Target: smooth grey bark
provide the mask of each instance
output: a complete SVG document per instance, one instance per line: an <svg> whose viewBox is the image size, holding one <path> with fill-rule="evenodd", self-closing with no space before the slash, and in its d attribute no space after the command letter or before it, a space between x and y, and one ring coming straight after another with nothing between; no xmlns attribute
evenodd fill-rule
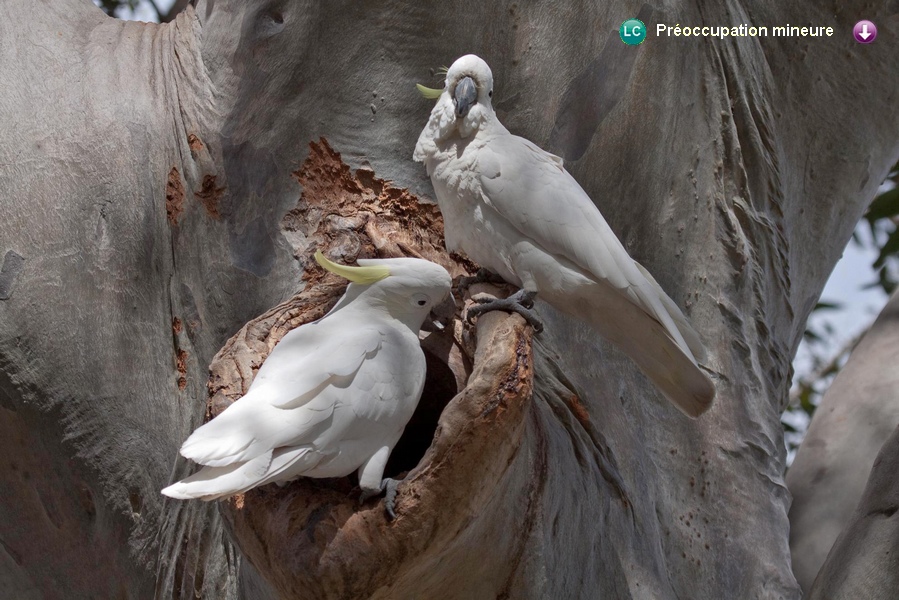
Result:
<svg viewBox="0 0 899 600"><path fill-rule="evenodd" d="M884 444L875 461L859 504L831 549L808 595L809 600L827 600L863 598L867 600L886 600L895 598L899 585L899 479L896 475L899 470L899 427L897 427Z"/></svg>
<svg viewBox="0 0 899 600"><path fill-rule="evenodd" d="M810 590L836 539L849 523L860 501L876 457L899 423L899 374L894 365L899 352L899 295L895 292L823 397L785 481L794 499L789 513L791 525L790 538L794 572L803 590Z"/></svg>
<svg viewBox="0 0 899 600"><path fill-rule="evenodd" d="M204 417L206 369L215 353L243 324L298 291L307 233L281 227L301 192L291 175L308 153L308 143L323 136L354 167L363 166L426 199L433 196L424 170L409 157L430 108L412 86L465 52L477 52L494 67L496 111L508 127L562 156L630 251L686 311L708 345L719 397L710 414L690 422L665 403L630 362L577 323L541 305L545 335L535 378L551 399L573 387L606 448L537 397L505 488L524 495L528 477L545 477L519 557L507 578L509 597L797 598L799 592L790 570L780 415L785 403L791 363L806 317L859 217L899 151L892 21L897 6L842 5L838 15L812 3L738 2L643 6L638 16L653 29L655 22L704 25L812 23L836 27L834 38L654 38L630 48L618 40L623 3L337 2L203 0L167 25L124 23L106 17L87 0L8 1L0 28L0 254L5 260L0 282L0 362L3 438L0 568L13 596L80 597L247 597L270 592L225 536L215 505L164 501L157 491L191 468L175 458L179 444ZM597 461L604 451L614 457L633 510L616 507ZM861 11L882 26L876 44L858 47L849 32ZM452 571L458 552L434 563ZM526 467L545 459L545 474ZM537 444L539 431L550 432L549 443Z"/></svg>

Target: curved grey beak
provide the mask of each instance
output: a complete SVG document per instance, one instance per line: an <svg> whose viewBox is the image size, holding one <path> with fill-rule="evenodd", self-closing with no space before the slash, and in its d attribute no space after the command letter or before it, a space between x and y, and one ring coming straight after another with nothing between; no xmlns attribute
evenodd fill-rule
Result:
<svg viewBox="0 0 899 600"><path fill-rule="evenodd" d="M464 118L468 113L472 105L476 103L478 94L476 85L471 77L466 76L457 83L454 92L454 101L456 108L456 118Z"/></svg>
<svg viewBox="0 0 899 600"><path fill-rule="evenodd" d="M443 301L432 309L430 315L431 319L426 320L421 328L425 331L442 331L448 327L454 318L456 310L456 304L451 292Z"/></svg>

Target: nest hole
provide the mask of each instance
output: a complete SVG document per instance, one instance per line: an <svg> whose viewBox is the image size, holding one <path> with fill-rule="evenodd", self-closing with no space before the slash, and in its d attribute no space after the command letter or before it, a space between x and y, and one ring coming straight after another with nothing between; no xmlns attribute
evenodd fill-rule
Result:
<svg viewBox="0 0 899 600"><path fill-rule="evenodd" d="M415 468L422 459L433 441L441 414L451 400L462 390L456 375L447 362L449 358L438 356L446 350L437 347L436 352L423 345L427 370L424 388L418 405L388 461L384 476L402 480L408 472ZM305 497L304 506L309 507L329 505L348 503L358 509L359 480L358 473L354 472L346 476L337 478L314 478L300 477L287 484L293 493ZM278 498L282 493L278 484L270 484L247 492L251 496Z"/></svg>
<svg viewBox="0 0 899 600"><path fill-rule="evenodd" d="M397 478L416 467L433 441L439 418L447 404L461 391L458 387L456 377L444 360L424 349L426 360L427 375L421 399L401 438L392 452L385 470L385 477Z"/></svg>

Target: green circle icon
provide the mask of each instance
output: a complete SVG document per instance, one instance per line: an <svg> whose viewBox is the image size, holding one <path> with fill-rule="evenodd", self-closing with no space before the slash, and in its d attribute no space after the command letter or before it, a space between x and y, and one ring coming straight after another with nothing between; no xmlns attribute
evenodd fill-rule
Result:
<svg viewBox="0 0 899 600"><path fill-rule="evenodd" d="M628 45L637 45L642 43L646 37L646 28L643 22L637 19L629 19L622 23L619 32L621 38L624 43Z"/></svg>

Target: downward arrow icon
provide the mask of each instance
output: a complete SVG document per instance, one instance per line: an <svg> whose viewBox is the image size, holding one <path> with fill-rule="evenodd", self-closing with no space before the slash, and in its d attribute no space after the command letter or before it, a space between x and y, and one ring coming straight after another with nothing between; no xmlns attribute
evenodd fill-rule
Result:
<svg viewBox="0 0 899 600"><path fill-rule="evenodd" d="M878 38L878 28L874 23L868 20L862 19L855 24L852 31L855 41L861 44L871 44Z"/></svg>

